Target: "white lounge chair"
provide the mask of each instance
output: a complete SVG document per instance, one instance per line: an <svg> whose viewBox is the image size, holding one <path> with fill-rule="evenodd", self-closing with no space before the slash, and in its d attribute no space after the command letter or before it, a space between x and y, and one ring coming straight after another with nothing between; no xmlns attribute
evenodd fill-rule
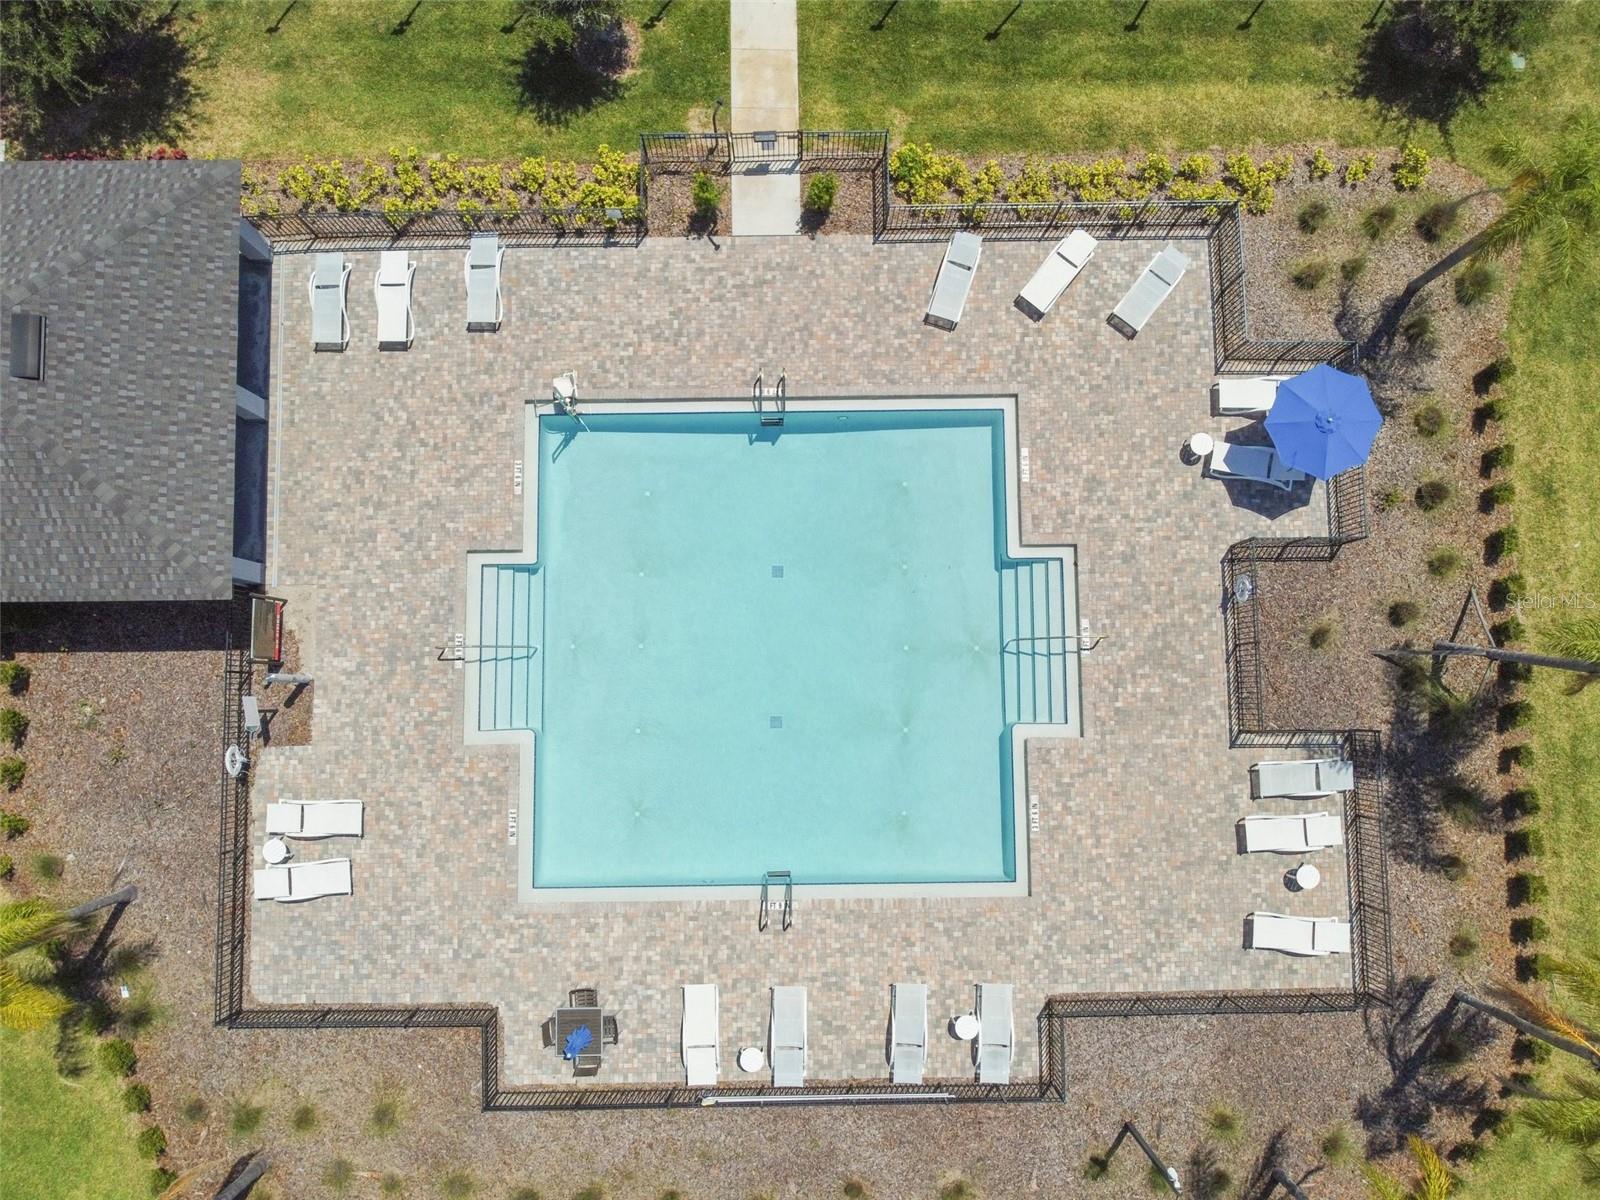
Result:
<svg viewBox="0 0 1600 1200"><path fill-rule="evenodd" d="M500 327L503 313L501 283L501 270L504 252L495 233L477 233L472 236L464 264L467 299L467 331L472 332L494 331Z"/></svg>
<svg viewBox="0 0 1600 1200"><path fill-rule="evenodd" d="M415 267L404 250L380 251L380 260L374 283L374 292L378 316L378 341L380 348L409 348L413 340L411 293Z"/></svg>
<svg viewBox="0 0 1600 1200"><path fill-rule="evenodd" d="M891 1082L895 1084L922 1084L925 1067L928 1035L927 1016L928 987L923 984L897 983L891 985L891 1009L890 1052Z"/></svg>
<svg viewBox="0 0 1600 1200"><path fill-rule="evenodd" d="M1234 479L1265 484L1287 492L1308 476L1297 469L1286 466L1272 447L1219 442L1214 444L1206 466L1206 474L1215 478Z"/></svg>
<svg viewBox="0 0 1600 1200"><path fill-rule="evenodd" d="M1307 956L1324 956L1334 953L1348 953L1350 949L1350 927L1348 923L1334 918L1305 918L1262 912L1253 912L1247 915L1246 946L1252 949L1272 950L1288 954Z"/></svg>
<svg viewBox="0 0 1600 1200"><path fill-rule="evenodd" d="M361 837L363 833L363 803L355 800L312 802L277 802L267 804L266 829L267 834L304 839L335 837Z"/></svg>
<svg viewBox="0 0 1600 1200"><path fill-rule="evenodd" d="M1344 844L1342 824L1338 815L1323 812L1305 815L1249 815L1238 822L1243 852L1305 853Z"/></svg>
<svg viewBox="0 0 1600 1200"><path fill-rule="evenodd" d="M1009 984L979 983L976 987L976 1012L980 1027L977 1044L979 1083L1009 1084L1014 1055L1013 986Z"/></svg>
<svg viewBox="0 0 1600 1200"><path fill-rule="evenodd" d="M1189 258L1171 246L1156 255L1112 311L1108 322L1126 337L1133 338L1143 327L1177 285L1191 264Z"/></svg>
<svg viewBox="0 0 1600 1200"><path fill-rule="evenodd" d="M1098 242L1081 227L1061 240L1034 273L1016 299L1015 306L1036 320L1042 320L1094 254Z"/></svg>
<svg viewBox="0 0 1600 1200"><path fill-rule="evenodd" d="M804 1087L808 1058L806 988L798 986L776 986L771 989L771 1008L769 1042L769 1057L773 1074L773 1084L777 1087Z"/></svg>
<svg viewBox="0 0 1600 1200"><path fill-rule="evenodd" d="M1353 762L1342 758L1322 758L1306 760L1269 761L1257 762L1250 767L1251 797L1257 799L1279 797L1313 797L1351 790L1355 787Z"/></svg>
<svg viewBox="0 0 1600 1200"><path fill-rule="evenodd" d="M948 331L954 330L959 322L981 256L982 240L978 235L963 231L954 234L948 244L928 302L924 323Z"/></svg>
<svg viewBox="0 0 1600 1200"><path fill-rule="evenodd" d="M347 857L294 863L257 869L254 873L254 898L259 901L269 899L281 902L299 902L327 896L348 895L352 892L351 861Z"/></svg>
<svg viewBox="0 0 1600 1200"><path fill-rule="evenodd" d="M681 1040L682 1057L686 1072L686 1084L691 1087L712 1087L717 1084L719 1071L719 994L716 984L683 985L683 1010Z"/></svg>
<svg viewBox="0 0 1600 1200"><path fill-rule="evenodd" d="M344 351L351 337L347 311L347 285L351 270L340 253L316 253L308 282L312 318L314 351Z"/></svg>
<svg viewBox="0 0 1600 1200"><path fill-rule="evenodd" d="M1219 378L1213 383L1211 392L1216 414L1228 416L1249 416L1269 413L1275 401L1278 384L1292 377L1287 375L1264 375L1266 376Z"/></svg>

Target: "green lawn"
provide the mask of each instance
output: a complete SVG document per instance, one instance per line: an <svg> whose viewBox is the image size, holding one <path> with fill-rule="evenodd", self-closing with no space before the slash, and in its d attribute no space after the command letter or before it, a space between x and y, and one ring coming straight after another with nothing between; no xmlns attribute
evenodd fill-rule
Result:
<svg viewBox="0 0 1600 1200"><path fill-rule="evenodd" d="M140 1158L133 1145L138 1123L120 1107L120 1084L94 1067L73 1080L63 1079L56 1070L50 1033L21 1034L0 1030L0 1200L141 1200L149 1195L148 1178L151 1164Z"/></svg>
<svg viewBox="0 0 1600 1200"><path fill-rule="evenodd" d="M620 82L618 95L562 113L549 110L572 99L574 89L543 79L544 108L529 105L518 83L522 57L530 42L525 29L501 32L516 14L511 0L421 1L404 33L392 32L413 6L413 0L341 0L337 3L300 2L288 12L278 33L264 32L287 6L287 0L231 2L199 8L196 20L212 62L198 77L204 95L199 126L183 143L194 156L282 159L304 155L380 156L392 145L416 145L425 152L457 151L465 158L508 158L532 153L588 159L601 142L625 149L635 147L641 130L685 128L696 108L704 121L715 97L726 97L728 84L728 18L726 5L715 0L633 0L627 8L641 26L648 26L637 71Z"/></svg>

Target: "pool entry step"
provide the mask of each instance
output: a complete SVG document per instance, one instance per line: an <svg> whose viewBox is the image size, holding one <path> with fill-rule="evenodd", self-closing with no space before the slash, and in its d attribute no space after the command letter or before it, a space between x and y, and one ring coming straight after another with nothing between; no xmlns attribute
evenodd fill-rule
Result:
<svg viewBox="0 0 1600 1200"><path fill-rule="evenodd" d="M792 925L793 886L791 873L787 870L765 872L761 887L758 921L758 930L765 931L769 925L771 890L778 885L782 885L781 929L787 931Z"/></svg>
<svg viewBox="0 0 1600 1200"><path fill-rule="evenodd" d="M1078 648L1078 633L1066 627L1066 583L1060 560L1010 560L1000 569L1002 660L1002 680L1006 722L1057 723L1068 721L1067 701L1066 658Z"/></svg>

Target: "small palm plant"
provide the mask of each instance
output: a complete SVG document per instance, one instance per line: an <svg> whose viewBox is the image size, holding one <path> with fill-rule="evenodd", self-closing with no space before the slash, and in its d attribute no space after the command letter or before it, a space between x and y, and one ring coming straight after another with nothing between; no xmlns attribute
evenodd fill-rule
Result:
<svg viewBox="0 0 1600 1200"><path fill-rule="evenodd" d="M1455 1181L1436 1149L1413 1134L1408 1139L1408 1149L1418 1168L1419 1180L1415 1187L1409 1187L1393 1175L1387 1173L1369 1163L1362 1164L1362 1172L1367 1182L1370 1194L1377 1200L1445 1200L1451 1193Z"/></svg>
<svg viewBox="0 0 1600 1200"><path fill-rule="evenodd" d="M0 904L0 1027L16 1030L30 1030L49 1026L71 1008L71 1003L54 984L56 964L47 950L47 943L71 928L71 922L61 910L42 900L30 899Z"/></svg>

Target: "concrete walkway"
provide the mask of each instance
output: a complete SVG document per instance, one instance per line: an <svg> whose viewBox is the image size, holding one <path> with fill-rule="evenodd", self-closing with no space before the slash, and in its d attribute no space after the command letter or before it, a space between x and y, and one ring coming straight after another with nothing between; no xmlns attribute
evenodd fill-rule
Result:
<svg viewBox="0 0 1600 1200"><path fill-rule="evenodd" d="M793 132L799 128L796 0L732 0L730 7L731 79L731 129L736 133L767 131ZM801 212L799 173L793 147L780 137L767 160L740 162L732 178L733 232L736 236L792 234L798 231ZM747 138L739 144L742 156L753 148Z"/></svg>

